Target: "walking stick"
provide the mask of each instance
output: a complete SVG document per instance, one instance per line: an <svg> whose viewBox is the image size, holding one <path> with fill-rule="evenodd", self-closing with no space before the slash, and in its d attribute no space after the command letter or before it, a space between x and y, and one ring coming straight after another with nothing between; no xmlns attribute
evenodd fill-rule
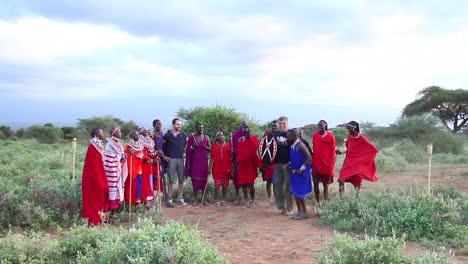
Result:
<svg viewBox="0 0 468 264"><path fill-rule="evenodd" d="M75 178L75 173L76 157L77 141L76 137L75 139L74 137L72 141L73 152L72 169L72 179L74 182Z"/></svg>
<svg viewBox="0 0 468 264"><path fill-rule="evenodd" d="M430 142L427 146L428 160L428 190L429 194L431 190L431 174L432 160L433 146Z"/></svg>
<svg viewBox="0 0 468 264"><path fill-rule="evenodd" d="M129 199L129 217L128 215L129 223L131 220L131 215L132 199L132 188L133 176L132 169L133 171L132 162L132 155L130 155L130 176L129 180L130 182Z"/></svg>
<svg viewBox="0 0 468 264"><path fill-rule="evenodd" d="M204 191L202 197L201 204L202 206L205 198L205 195L207 190L208 184L208 176L207 178L207 182L205 186Z"/></svg>

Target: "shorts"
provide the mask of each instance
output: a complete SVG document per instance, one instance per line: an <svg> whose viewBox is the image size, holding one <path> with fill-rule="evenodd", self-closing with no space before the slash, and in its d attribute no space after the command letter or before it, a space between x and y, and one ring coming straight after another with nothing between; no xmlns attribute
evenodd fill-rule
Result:
<svg viewBox="0 0 468 264"><path fill-rule="evenodd" d="M184 159L173 159L171 158L168 162L167 172L169 180L170 184L171 183L175 182L175 175L177 172L177 177L179 182L184 182L185 178L184 174L185 170L184 163Z"/></svg>
<svg viewBox="0 0 468 264"><path fill-rule="evenodd" d="M226 189L227 189L229 185L229 182L230 180L226 178L224 179L214 179L215 187L217 187L221 186Z"/></svg>

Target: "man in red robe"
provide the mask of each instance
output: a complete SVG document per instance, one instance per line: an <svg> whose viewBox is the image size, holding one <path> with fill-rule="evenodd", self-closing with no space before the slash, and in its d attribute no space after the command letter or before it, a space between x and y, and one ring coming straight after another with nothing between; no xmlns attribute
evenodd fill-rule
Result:
<svg viewBox="0 0 468 264"><path fill-rule="evenodd" d="M263 165L257 154L259 143L258 138L254 135L250 135L250 130L248 126L244 126L242 129L244 136L240 138L235 150L236 155L238 163L237 170L237 183L241 186L243 190L244 198L247 202L246 206L250 208L254 207L255 192L255 188L254 186L255 180L258 175L257 168L263 168ZM250 194L251 200L248 200L247 192L247 188L251 189L250 190Z"/></svg>
<svg viewBox="0 0 468 264"><path fill-rule="evenodd" d="M216 135L216 141L211 147L211 157L209 165L209 173L213 175L215 186L215 198L217 202L217 206L225 206L227 191L229 186L229 182L232 177L232 157L231 144L225 141L224 133L220 130ZM219 199L219 193L222 186L222 200Z"/></svg>
<svg viewBox="0 0 468 264"><path fill-rule="evenodd" d="M273 161L273 159L270 164L270 165L263 170L262 171L262 175L263 181L267 181L266 186L267 194L271 207L274 203L274 198L272 195L271 187L273 184L273 190L274 188L274 175L275 165ZM278 132L278 122L279 121L275 120L271 122L271 130L267 132L263 135L263 138L269 136L267 135L274 134L277 130Z"/></svg>
<svg viewBox="0 0 468 264"><path fill-rule="evenodd" d="M328 200L328 190L329 184L333 183L333 177L335 174L335 170L334 170L336 158L336 141L334 135L328 131L328 126L326 120L320 120L317 125L318 130L313 136L312 140L313 144L312 169L312 175L314 186L314 191L316 200L318 205L320 206L320 194L319 183L322 182L324 189L324 200Z"/></svg>
<svg viewBox="0 0 468 264"><path fill-rule="evenodd" d="M340 176L338 180L340 185L339 188L340 196L342 197L345 190L344 186L344 182L350 182L356 187L356 197L358 197L360 187L363 179L366 180L375 182L379 179L375 176L376 170L375 158L378 152L378 148L374 145L363 135L359 132L359 123L352 121L347 124L347 129L349 133L346 142L347 150L342 152L337 150L338 155L346 153L346 156L342 168L340 172Z"/></svg>
<svg viewBox="0 0 468 264"><path fill-rule="evenodd" d="M99 225L104 220L106 220L104 216L108 210L108 202L109 188L103 162L104 148L102 144L102 139L104 138L103 129L97 128L92 130L91 135L90 144L87 151L84 163L82 179L82 214L83 218L87 219L89 225Z"/></svg>
<svg viewBox="0 0 468 264"><path fill-rule="evenodd" d="M132 204L138 204L142 202L147 202L153 200L153 192L149 181L143 181L143 161L151 159L143 145L139 140L139 135L137 131L134 130L129 133L129 138L125 152L128 156L128 162L127 160L128 170L128 175L127 179L125 183L125 200ZM130 187L130 181L132 182Z"/></svg>

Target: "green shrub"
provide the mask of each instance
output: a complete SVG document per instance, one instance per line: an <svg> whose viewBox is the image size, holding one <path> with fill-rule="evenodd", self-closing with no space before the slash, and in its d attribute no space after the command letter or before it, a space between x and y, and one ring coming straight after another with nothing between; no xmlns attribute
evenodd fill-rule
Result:
<svg viewBox="0 0 468 264"><path fill-rule="evenodd" d="M390 237L382 238L365 236L363 239L355 239L345 234L335 233L335 237L318 255L320 264L351 264L374 263L391 264L389 263L402 264L451 264L453 263L448 256L441 254L435 253L423 255L417 259L407 257L403 255L402 250L404 246L404 241L402 238Z"/></svg>
<svg viewBox="0 0 468 264"><path fill-rule="evenodd" d="M459 135L455 135L439 124L439 120L433 117L427 116L414 116L400 119L388 127L374 127L370 128L366 131L365 135L381 149L393 146L395 142L407 139L411 140L415 145L425 151L425 147L428 143L432 143L434 146L434 153L446 153L461 154L463 151L463 144L465 140L465 137Z"/></svg>
<svg viewBox="0 0 468 264"><path fill-rule="evenodd" d="M404 236L411 240L429 240L440 244L449 245L454 248L463 249L468 243L468 226L464 225L464 215L467 209L462 207L467 197L452 189L435 188L433 193L428 194L426 189L416 187L407 187L403 188L382 188L375 190L369 190L361 192L359 199L354 199L350 196L343 200L335 200L327 203L323 206L320 222L330 225L342 231L352 231L358 233L367 233L382 237L389 237L395 234L400 237Z"/></svg>
<svg viewBox="0 0 468 264"><path fill-rule="evenodd" d="M15 134L13 130L10 127L2 125L1 127L0 125L0 130L1 134L0 135L0 139L8 139L12 138Z"/></svg>
<svg viewBox="0 0 468 264"><path fill-rule="evenodd" d="M403 155L397 151L395 147L390 147L392 148L386 148L379 151L376 158L376 164L379 172L384 172L401 171L408 167L408 163L405 159Z"/></svg>
<svg viewBox="0 0 468 264"><path fill-rule="evenodd" d="M63 139L63 134L61 129L47 124L43 126L37 125L36 125L29 127L26 131L26 136L29 138L33 138L37 140L42 143L51 144L57 143L59 140Z"/></svg>
<svg viewBox="0 0 468 264"><path fill-rule="evenodd" d="M226 259L211 245L203 240L201 233L179 222L170 221L162 226L156 225L152 219L148 218L128 228L107 226L91 228L80 226L73 228L68 232L63 233L60 239L53 238L48 235L41 235L34 233L30 235L12 234L0 239L0 262L5 263L195 263L227 263Z"/></svg>

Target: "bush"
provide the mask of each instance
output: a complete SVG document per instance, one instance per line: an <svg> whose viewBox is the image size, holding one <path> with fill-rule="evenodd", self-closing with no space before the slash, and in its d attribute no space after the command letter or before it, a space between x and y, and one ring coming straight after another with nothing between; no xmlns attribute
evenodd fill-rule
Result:
<svg viewBox="0 0 468 264"><path fill-rule="evenodd" d="M24 128L21 128L19 129L15 132L15 136L19 138L21 138L25 136L25 132Z"/></svg>
<svg viewBox="0 0 468 264"><path fill-rule="evenodd" d="M64 139L68 140L72 140L73 138L77 138L78 136L78 132L76 128L74 127L62 127L61 129L64 136Z"/></svg>
<svg viewBox="0 0 468 264"><path fill-rule="evenodd" d="M195 263L229 263L212 245L203 241L201 233L179 222L169 221L163 226L156 225L152 219L145 219L128 228L106 226L91 228L83 226L72 228L69 232L63 233L61 239L52 238L48 235L33 234L29 235L11 234L4 238L0 239L0 260L4 263Z"/></svg>
<svg viewBox="0 0 468 264"><path fill-rule="evenodd" d="M334 238L327 246L327 247L318 254L320 264L351 264L374 263L378 263L425 264L451 264L453 263L448 256L436 253L427 254L417 259L410 258L403 255L402 250L404 246L404 241L400 238L392 237L382 238L365 236L362 240L355 239L345 234L336 233Z"/></svg>
<svg viewBox="0 0 468 264"><path fill-rule="evenodd" d="M37 140L42 143L51 144L57 143L59 140L63 139L63 134L61 129L47 124L43 126L37 125L36 125L29 127L26 131L26 136L29 138L33 138Z"/></svg>
<svg viewBox="0 0 468 264"><path fill-rule="evenodd" d="M138 129L138 127L134 121L126 122L118 118L113 117L109 115L107 116L98 117L94 117L83 119L78 119L77 129L88 137L94 128L99 128L103 129L105 135L108 135L108 133L112 127L117 126L121 127L122 136L125 137L129 134L130 131Z"/></svg>
<svg viewBox="0 0 468 264"><path fill-rule="evenodd" d="M407 168L409 164L408 163L402 155L397 151L395 147L390 147L392 148L386 148L379 151L376 158L376 163L378 170L378 171L383 172L402 171Z"/></svg>
<svg viewBox="0 0 468 264"><path fill-rule="evenodd" d="M62 145L56 144L52 145L39 143L33 140L22 140L17 142L7 141L0 141L0 228L6 228L10 226L17 226L37 229L59 225L66 226L81 222L81 184L80 180L84 157L87 145L83 144L77 144L76 174L77 178L74 182L71 178L72 170L71 166L72 154L71 144Z"/></svg>
<svg viewBox="0 0 468 264"><path fill-rule="evenodd" d="M434 153L448 153L459 154L463 152L464 137L455 135L445 128L440 126L438 119L428 116L416 116L412 117L402 118L388 127L377 127L369 128L366 132L366 136L381 149L391 147L396 142L409 139L415 145L424 150L425 146L429 143L434 144Z"/></svg>
<svg viewBox="0 0 468 264"><path fill-rule="evenodd" d="M10 127L6 126L2 126L4 125L0 126L0 133L1 131L0 138L3 139L9 139L13 137L14 136L14 132ZM1 136L3 133L3 137Z"/></svg>
<svg viewBox="0 0 468 264"><path fill-rule="evenodd" d="M214 141L216 132L221 131L225 132L226 141L230 141L230 133L237 131L239 128L240 121L246 120L250 128L252 133L260 139L263 135L264 131L261 130L260 125L246 114L236 112L234 108L217 105L213 107L197 107L189 109L180 108L176 114L185 121L184 130L188 133L195 132L195 123L201 123L204 125L205 133Z"/></svg>
<svg viewBox="0 0 468 264"><path fill-rule="evenodd" d="M395 235L412 240L429 240L456 248L461 249L468 244L468 226L463 224L466 211L462 206L466 196L452 189L434 188L435 192L428 194L426 189L415 187L408 187L404 188L383 188L376 190L361 192L359 199L348 198L344 200L336 200L325 204L322 210L320 222L333 226L339 230L361 233L366 232L381 237L387 237Z"/></svg>

